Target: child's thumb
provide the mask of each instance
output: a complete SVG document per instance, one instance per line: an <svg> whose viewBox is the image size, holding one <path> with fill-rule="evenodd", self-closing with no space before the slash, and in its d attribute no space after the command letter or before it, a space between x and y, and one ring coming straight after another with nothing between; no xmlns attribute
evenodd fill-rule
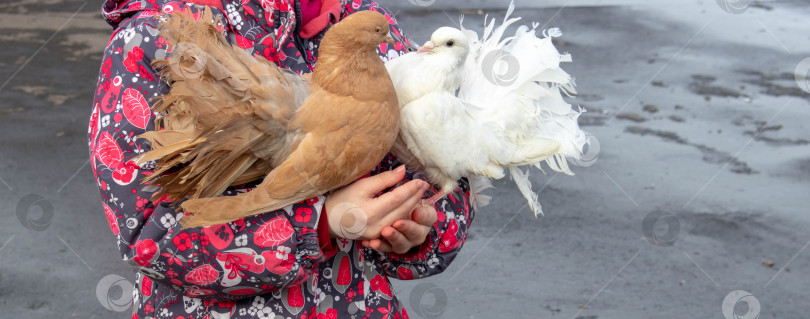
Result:
<svg viewBox="0 0 810 319"><path fill-rule="evenodd" d="M414 209L412 213L411 219L415 222L421 225L430 227L436 223L437 219L437 212L433 206L421 206Z"/></svg>

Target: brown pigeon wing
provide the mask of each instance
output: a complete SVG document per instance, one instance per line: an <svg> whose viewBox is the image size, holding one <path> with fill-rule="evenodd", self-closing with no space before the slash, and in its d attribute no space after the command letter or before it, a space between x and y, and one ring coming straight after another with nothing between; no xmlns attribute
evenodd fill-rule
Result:
<svg viewBox="0 0 810 319"><path fill-rule="evenodd" d="M152 110L160 113L155 126L164 128L139 136L150 140L153 149L145 154L140 161L157 160L155 171L167 174L153 174L143 180L163 187L155 196L166 194L175 199L191 196L195 198L216 196L229 186L245 182L264 175L290 153L290 144L297 140L286 131L288 122L302 102L308 97L310 89L309 79L280 68L263 58L253 56L237 46L231 46L214 25L211 11L207 9L199 20L182 13L174 14L163 23L160 32L173 46L173 52L167 60L155 60L154 65L171 85L170 93L159 97Z"/></svg>
<svg viewBox="0 0 810 319"><path fill-rule="evenodd" d="M337 96L321 90L314 93L291 123L291 127L307 132L286 160L279 165L253 190L236 196L226 196L211 198L192 199L182 203L182 208L191 214L180 220L185 228L214 225L232 221L241 218L278 209L317 196L346 185L368 173L387 153L396 135L398 117L384 116L373 116L373 108L390 103L396 106L396 100L383 102L358 100L351 97ZM325 112L323 108L338 108L342 111L327 119L314 114Z"/></svg>

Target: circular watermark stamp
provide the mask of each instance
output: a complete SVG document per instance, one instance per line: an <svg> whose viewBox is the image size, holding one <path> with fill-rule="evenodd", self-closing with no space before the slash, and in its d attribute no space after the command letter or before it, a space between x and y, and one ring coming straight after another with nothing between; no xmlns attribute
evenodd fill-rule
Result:
<svg viewBox="0 0 810 319"><path fill-rule="evenodd" d="M170 67L174 72L180 74L187 79L199 78L205 70L209 57L208 53L194 43L188 42L179 42L174 48L173 54L174 58Z"/></svg>
<svg viewBox="0 0 810 319"><path fill-rule="evenodd" d="M759 300L749 292L741 290L735 290L726 295L722 303L722 310L723 314L726 319L758 319L761 311Z"/></svg>
<svg viewBox="0 0 810 319"><path fill-rule="evenodd" d="M808 57L799 62L794 72L795 79L799 88L808 93L810 93L810 57Z"/></svg>
<svg viewBox="0 0 810 319"><path fill-rule="evenodd" d="M517 80L520 69L520 64L517 58L509 52L502 50L493 50L485 55L482 61L482 72L485 78L492 83L499 86L507 86L511 85Z"/></svg>
<svg viewBox="0 0 810 319"><path fill-rule="evenodd" d="M436 1L437 0L407 0L412 4L418 6L425 7L433 5Z"/></svg>
<svg viewBox="0 0 810 319"><path fill-rule="evenodd" d="M748 10L753 0L716 0L717 4L723 10L729 13L736 14L741 14Z"/></svg>
<svg viewBox="0 0 810 319"><path fill-rule="evenodd" d="M409 296L410 307L412 312L424 318L431 319L440 318L447 308L448 297L444 289L432 283L420 283L414 287Z"/></svg>
<svg viewBox="0 0 810 319"><path fill-rule="evenodd" d="M601 148L599 140L591 133L586 131L582 131L586 134L586 141L583 147L582 155L578 159L569 157L565 157L570 164L582 167L589 167L595 164L598 158Z"/></svg>
<svg viewBox="0 0 810 319"><path fill-rule="evenodd" d="M51 225L54 214L54 208L52 204L49 200L38 194L28 194L19 200L16 207L16 214L19 221L23 226L31 230L38 231L44 231Z"/></svg>
<svg viewBox="0 0 810 319"><path fill-rule="evenodd" d="M362 237L367 227L368 219L366 212L362 208L355 204L347 202L343 202L338 204L327 213L327 216L335 216L329 220L337 236L352 240L358 239Z"/></svg>
<svg viewBox="0 0 810 319"><path fill-rule="evenodd" d="M675 215L663 210L655 210L646 215L642 223L642 231L646 239L651 243L658 246L672 246L678 239L680 232L680 221Z"/></svg>
<svg viewBox="0 0 810 319"><path fill-rule="evenodd" d="M111 274L102 278L98 283L96 289L96 295L98 300L103 307L109 310L117 312L121 312L129 310L132 306L134 285L130 281L123 277L115 274Z"/></svg>

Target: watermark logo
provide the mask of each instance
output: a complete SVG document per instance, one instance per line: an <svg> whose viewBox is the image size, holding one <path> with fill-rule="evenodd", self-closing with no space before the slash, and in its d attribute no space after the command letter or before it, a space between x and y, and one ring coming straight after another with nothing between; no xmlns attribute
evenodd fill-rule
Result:
<svg viewBox="0 0 810 319"><path fill-rule="evenodd" d="M739 14L743 13L748 10L753 0L716 0L721 9L729 13L735 14Z"/></svg>
<svg viewBox="0 0 810 319"><path fill-rule="evenodd" d="M338 204L331 210L327 216L337 216L337 225L333 225L333 228L337 236L343 238L353 240L361 238L365 232L367 226L368 220L367 214L362 208L355 204L347 202L343 202Z"/></svg>
<svg viewBox="0 0 810 319"><path fill-rule="evenodd" d="M724 299L722 305L722 310L723 314L726 319L755 319L759 318L761 307L758 299L747 291L740 290L736 290L729 293Z"/></svg>
<svg viewBox="0 0 810 319"><path fill-rule="evenodd" d="M448 297L444 289L432 283L420 283L414 287L410 294L409 299L411 311L419 316L429 319L435 319L441 317L446 310L448 302Z"/></svg>
<svg viewBox="0 0 810 319"><path fill-rule="evenodd" d="M97 298L101 305L105 308L112 311L119 312L127 311L131 308L133 299L133 295L132 295L134 287L132 283L124 277L115 274L111 274L102 278L98 283L96 289ZM116 297L118 294L118 288L120 288L120 296Z"/></svg>
<svg viewBox="0 0 810 319"><path fill-rule="evenodd" d="M680 232L680 221L676 216L666 211L659 210L648 213L643 220L642 225L642 231L646 239L651 243L658 246L672 246L678 239Z"/></svg>
<svg viewBox="0 0 810 319"><path fill-rule="evenodd" d="M29 194L19 200L16 207L16 214L19 221L23 226L31 230L38 231L42 231L48 228L51 224L54 214L54 208L51 202L42 196L37 194ZM33 206L39 207L37 209L33 207Z"/></svg>
<svg viewBox="0 0 810 319"><path fill-rule="evenodd" d="M189 42L179 42L174 48L174 56L176 57L171 60L172 62L171 69L185 78L190 79L199 78L205 70L209 58L209 54L197 45Z"/></svg>
<svg viewBox="0 0 810 319"><path fill-rule="evenodd" d="M508 52L503 50L493 50L485 55L482 61L482 72L485 78L492 83L499 86L508 86L513 84L518 78L520 68L520 64L517 58Z"/></svg>
<svg viewBox="0 0 810 319"><path fill-rule="evenodd" d="M576 166L585 167L589 167L595 164L598 158L601 148L599 140L594 135L587 131L583 131L586 136L586 141L583 147L582 155L578 159L569 157L566 157L569 163Z"/></svg>
<svg viewBox="0 0 810 319"><path fill-rule="evenodd" d="M810 94L810 57L808 57L799 62L794 72L795 79L799 87L804 91Z"/></svg>

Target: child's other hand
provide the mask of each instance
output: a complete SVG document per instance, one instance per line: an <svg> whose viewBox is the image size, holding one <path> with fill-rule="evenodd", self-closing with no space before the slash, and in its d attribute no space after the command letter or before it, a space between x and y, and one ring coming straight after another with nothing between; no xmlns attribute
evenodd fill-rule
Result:
<svg viewBox="0 0 810 319"><path fill-rule="evenodd" d="M382 238L362 241L362 246L382 252L393 252L399 254L405 254L413 248L422 244L431 230L437 219L437 213L433 206L417 206L412 213L412 219L408 220L397 220L390 226L384 227L381 232Z"/></svg>
<svg viewBox="0 0 810 319"><path fill-rule="evenodd" d="M421 204L421 198L429 186L427 182L419 180L413 180L395 188L376 198L374 196L387 188L395 185L403 179L405 174L404 165L397 169L359 180L328 195L324 204L328 221L330 234L333 238L338 237L360 240L379 238L384 227L389 227L399 220L410 221L412 213L417 206Z"/></svg>

